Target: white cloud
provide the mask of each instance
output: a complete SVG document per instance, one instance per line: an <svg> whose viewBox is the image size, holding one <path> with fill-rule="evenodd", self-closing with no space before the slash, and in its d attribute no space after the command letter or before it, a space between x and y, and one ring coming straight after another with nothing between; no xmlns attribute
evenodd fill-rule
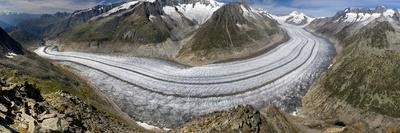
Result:
<svg viewBox="0 0 400 133"><path fill-rule="evenodd" d="M87 8L93 6L97 4L96 0L0 0L0 10L5 10L10 11L21 12L36 13L36 14L43 13L53 13L59 11L65 11L69 12L74 10Z"/></svg>

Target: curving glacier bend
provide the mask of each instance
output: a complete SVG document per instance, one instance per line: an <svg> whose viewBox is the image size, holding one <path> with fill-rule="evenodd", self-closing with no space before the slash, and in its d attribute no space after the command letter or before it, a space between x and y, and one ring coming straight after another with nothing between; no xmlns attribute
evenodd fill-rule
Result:
<svg viewBox="0 0 400 133"><path fill-rule="evenodd" d="M288 42L282 44L278 47L264 54L254 58L226 63L214 64L197 67L189 67L156 59L133 57L122 57L74 52L59 52L53 47L42 47L34 51L40 56L58 61L73 68L72 70L77 72L89 80L111 99L125 112L135 119L161 127L174 127L194 117L244 104L250 104L258 107L262 107L270 103L274 103L292 112L298 106L299 100L308 86L322 71L328 67L335 53L333 46L323 39L315 36L298 26L284 24L280 27L285 29L291 38Z"/></svg>

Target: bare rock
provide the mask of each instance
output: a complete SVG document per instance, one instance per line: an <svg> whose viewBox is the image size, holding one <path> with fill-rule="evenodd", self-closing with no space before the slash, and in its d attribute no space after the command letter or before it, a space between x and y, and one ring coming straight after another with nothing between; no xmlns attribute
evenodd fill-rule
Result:
<svg viewBox="0 0 400 133"><path fill-rule="evenodd" d="M53 118L57 116L57 114L45 114L41 116L39 116L41 117L37 120L42 121L46 119Z"/></svg>
<svg viewBox="0 0 400 133"><path fill-rule="evenodd" d="M28 115L24 113L22 113L21 117L23 121L27 122L28 124L28 131L31 133L36 133L39 127L38 126L36 121L33 117Z"/></svg>
<svg viewBox="0 0 400 133"><path fill-rule="evenodd" d="M281 113L277 108L273 107L269 108L265 114L260 113L259 111L250 106L239 106L228 111L214 113L201 118L196 119L191 122L187 123L177 130L177 132L187 133L196 132L203 132L207 133L212 132L244 132L254 133L277 132L299 132L298 128L293 124L287 120L286 116Z"/></svg>
<svg viewBox="0 0 400 133"><path fill-rule="evenodd" d="M3 133L11 133L13 132L9 129L1 125L0 126L0 132Z"/></svg>
<svg viewBox="0 0 400 133"><path fill-rule="evenodd" d="M51 131L62 131L61 124L61 123L60 119L56 117L57 118L51 118L43 120L44 121L40 124L42 129L40 130Z"/></svg>
<svg viewBox="0 0 400 133"><path fill-rule="evenodd" d="M8 111L7 107L0 103L0 111L3 112L8 112Z"/></svg>

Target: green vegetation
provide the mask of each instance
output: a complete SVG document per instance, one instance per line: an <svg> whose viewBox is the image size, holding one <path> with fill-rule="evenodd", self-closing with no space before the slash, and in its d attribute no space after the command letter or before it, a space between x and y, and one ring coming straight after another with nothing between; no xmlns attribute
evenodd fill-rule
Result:
<svg viewBox="0 0 400 133"><path fill-rule="evenodd" d="M331 69L326 72L322 77L322 85L326 90L330 91L332 96L345 100L348 103L363 110L370 111L395 117L400 117L400 69L400 51L388 49L387 32L395 32L388 22L378 22L376 25L362 29L353 36L342 41L344 49L338 60Z"/></svg>

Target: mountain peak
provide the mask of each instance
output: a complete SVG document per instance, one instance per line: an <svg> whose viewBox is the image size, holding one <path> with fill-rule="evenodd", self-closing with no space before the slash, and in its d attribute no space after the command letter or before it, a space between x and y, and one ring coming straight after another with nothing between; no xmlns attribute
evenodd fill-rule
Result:
<svg viewBox="0 0 400 133"><path fill-rule="evenodd" d="M300 16L305 16L305 14L301 12L297 11L293 11L288 15L291 16L297 16L302 15Z"/></svg>
<svg viewBox="0 0 400 133"><path fill-rule="evenodd" d="M382 17L391 21L392 20L396 20L398 21L399 14L398 10L396 10L384 7L385 6L379 6L374 9L366 8L346 8L346 9L342 11L337 13L334 17L337 20L334 22L341 22L354 23L361 22L365 25L374 20L378 18Z"/></svg>
<svg viewBox="0 0 400 133"><path fill-rule="evenodd" d="M292 12L285 16L275 16L273 17L281 23L286 23L296 25L303 25L307 24L313 20L315 19L313 18L308 16L302 12L296 11L292 11Z"/></svg>
<svg viewBox="0 0 400 133"><path fill-rule="evenodd" d="M382 6L377 6L375 9L375 10L380 11L385 11L387 8L385 6L381 5Z"/></svg>

